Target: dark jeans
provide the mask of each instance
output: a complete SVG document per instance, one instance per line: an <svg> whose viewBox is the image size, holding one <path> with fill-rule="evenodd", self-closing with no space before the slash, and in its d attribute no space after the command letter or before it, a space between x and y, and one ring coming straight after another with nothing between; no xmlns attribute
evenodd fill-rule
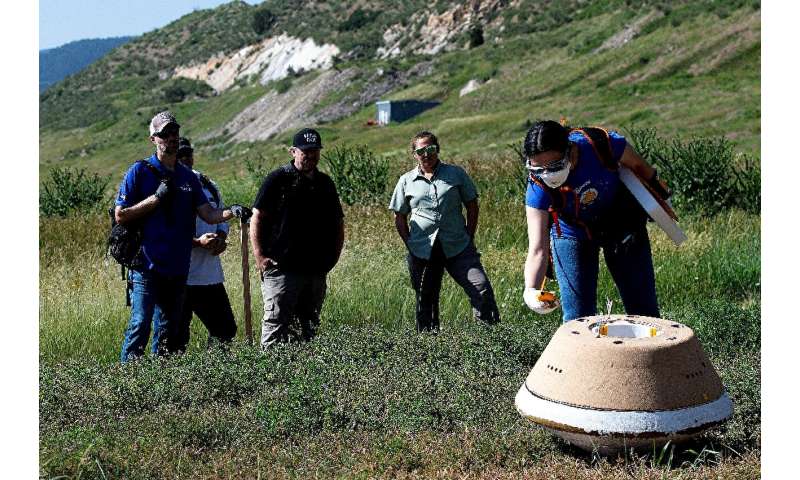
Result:
<svg viewBox="0 0 800 480"><path fill-rule="evenodd" d="M445 269L464 290L469 297L475 319L486 324L494 324L501 321L491 284L480 261L480 255L472 242L461 252L453 257L447 259L437 239L433 246L430 259L426 260L415 256L409 253L407 259L412 286L416 294L416 327L418 331L439 330L439 300L443 276Z"/></svg>
<svg viewBox="0 0 800 480"><path fill-rule="evenodd" d="M286 272L272 266L263 273L261 286L264 303L264 315L262 320L261 347L265 349L277 342L300 341L310 341L316 334L320 321L320 314L327 288L326 273Z"/></svg>
<svg viewBox="0 0 800 480"><path fill-rule="evenodd" d="M186 280L186 276L165 276L153 271L139 272L132 269L128 274L133 286L131 294L131 316L125 334L122 346L120 360L124 363L133 358L142 356L149 340L152 325L153 336L151 349L153 354L162 355L171 352L169 338L175 336L179 322L179 317Z"/></svg>
<svg viewBox="0 0 800 480"><path fill-rule="evenodd" d="M551 246L556 276L559 286L564 322L578 318L597 314L597 286L599 267L599 245L591 241L581 241L551 234ZM660 317L656 294L654 272L649 240L646 229L636 233L635 239L622 247L617 248L610 246L602 248L606 264L619 292L627 314Z"/></svg>
<svg viewBox="0 0 800 480"><path fill-rule="evenodd" d="M187 285L185 292L180 319L179 327L171 345L171 351L185 352L189 340L192 315L196 314L209 332L208 347L218 343L229 343L235 336L237 327L226 290L223 283L209 285Z"/></svg>

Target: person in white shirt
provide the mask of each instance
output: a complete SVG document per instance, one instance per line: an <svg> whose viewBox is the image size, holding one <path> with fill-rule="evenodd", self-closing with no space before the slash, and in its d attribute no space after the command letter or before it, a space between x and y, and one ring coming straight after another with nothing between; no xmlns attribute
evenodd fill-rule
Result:
<svg viewBox="0 0 800 480"><path fill-rule="evenodd" d="M227 248L226 240L229 228L227 223L215 225L208 224L197 216L190 266L179 328L173 351L184 352L189 342L191 317L195 313L207 329L209 334L208 345L227 344L235 337L237 327L230 303L224 284L224 275L219 255ZM209 201L216 208L223 208L224 204L217 186L208 177L194 169L193 149L189 140L181 136L177 153L178 161L189 167L198 178Z"/></svg>

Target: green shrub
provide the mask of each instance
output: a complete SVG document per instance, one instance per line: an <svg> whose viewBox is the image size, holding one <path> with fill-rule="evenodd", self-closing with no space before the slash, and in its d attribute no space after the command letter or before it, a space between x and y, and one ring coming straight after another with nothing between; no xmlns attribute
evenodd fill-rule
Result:
<svg viewBox="0 0 800 480"><path fill-rule="evenodd" d="M204 82L185 78L178 78L168 82L162 89L162 98L165 102L172 103L178 103L189 97L206 97L210 95L212 91L211 87Z"/></svg>
<svg viewBox="0 0 800 480"><path fill-rule="evenodd" d="M97 174L88 175L84 169L72 170L68 168L55 168L50 173L50 178L44 182L40 190L39 202L41 215L46 216L65 216L74 212L82 213L91 211L106 203L105 191L110 181L110 177L101 177Z"/></svg>
<svg viewBox="0 0 800 480"><path fill-rule="evenodd" d="M471 49L484 44L484 32L482 26L479 24L477 24L472 26L469 30L469 48Z"/></svg>
<svg viewBox="0 0 800 480"><path fill-rule="evenodd" d="M276 18L274 14L266 7L262 6L257 9L253 12L252 25L253 30L259 35L267 33L275 22Z"/></svg>
<svg viewBox="0 0 800 480"><path fill-rule="evenodd" d="M379 12L373 11L369 11L357 8L345 21L341 22L337 28L338 31L343 32L359 30L373 21L378 16Z"/></svg>
<svg viewBox="0 0 800 480"><path fill-rule="evenodd" d="M259 188L264 179L271 171L266 164L266 160L262 154L258 153L257 155L257 160L253 160L249 158L245 158L245 170L247 171L250 182L257 188Z"/></svg>
<svg viewBox="0 0 800 480"><path fill-rule="evenodd" d="M292 72L290 71L288 76L281 79L273 82L273 86L278 94L282 94L289 90L292 86L293 78Z"/></svg>
<svg viewBox="0 0 800 480"><path fill-rule="evenodd" d="M369 204L381 201L386 189L389 165L386 159L376 157L372 151L365 145L351 147L336 147L328 154L323 155L323 159L328 163L331 176L336 185L341 200L348 205L352 205L356 203Z"/></svg>
<svg viewBox="0 0 800 480"><path fill-rule="evenodd" d="M731 207L736 207L751 212L760 212L760 167L758 161L748 156L736 156L731 142L723 137L713 138L694 138L687 140L678 137L668 141L657 136L654 129L635 129L629 129L629 137L639 153L650 163L658 168L660 177L666 181L673 193L671 200L677 209L687 213L712 215Z"/></svg>

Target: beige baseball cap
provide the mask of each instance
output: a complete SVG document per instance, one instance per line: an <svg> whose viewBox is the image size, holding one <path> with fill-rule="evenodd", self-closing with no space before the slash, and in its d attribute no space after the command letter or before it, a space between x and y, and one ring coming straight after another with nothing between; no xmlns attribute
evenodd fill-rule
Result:
<svg viewBox="0 0 800 480"><path fill-rule="evenodd" d="M163 111L156 114L152 119L150 123L149 130L151 136L161 132L168 124L172 123L179 127L180 127L175 117L171 112L167 111Z"/></svg>

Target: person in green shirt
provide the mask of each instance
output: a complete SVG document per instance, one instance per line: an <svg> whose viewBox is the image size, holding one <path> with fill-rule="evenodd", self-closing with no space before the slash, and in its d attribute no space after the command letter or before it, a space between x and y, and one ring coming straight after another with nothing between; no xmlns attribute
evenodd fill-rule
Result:
<svg viewBox="0 0 800 480"><path fill-rule="evenodd" d="M480 255L473 243L479 216L478 194L473 181L461 167L439 161L439 141L433 133L424 130L413 137L410 150L417 163L413 169L401 176L394 190L389 207L394 213L396 230L408 249L407 261L412 285L416 294L416 326L418 331L439 331L439 298L443 276L445 269L468 295L476 320L488 324L499 323L500 317L491 284L480 261ZM466 222L462 212L462 204L466 210Z"/></svg>

